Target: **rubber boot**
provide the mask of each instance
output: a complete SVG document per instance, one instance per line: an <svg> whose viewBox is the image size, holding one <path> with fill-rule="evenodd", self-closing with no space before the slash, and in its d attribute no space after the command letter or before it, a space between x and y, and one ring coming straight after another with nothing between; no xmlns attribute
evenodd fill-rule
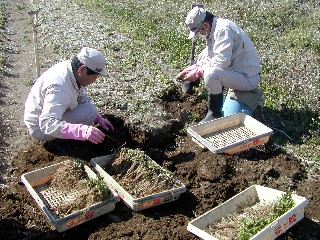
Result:
<svg viewBox="0 0 320 240"><path fill-rule="evenodd" d="M188 94L192 94L193 90L194 85L195 86L199 86L200 83L200 79L196 80L195 82L185 81L181 84L181 88L183 93Z"/></svg>
<svg viewBox="0 0 320 240"><path fill-rule="evenodd" d="M223 117L222 107L223 105L223 93L219 93L221 94L210 94L208 97L208 110L207 114L204 119L203 119L198 123L203 123L212 120L222 117Z"/></svg>

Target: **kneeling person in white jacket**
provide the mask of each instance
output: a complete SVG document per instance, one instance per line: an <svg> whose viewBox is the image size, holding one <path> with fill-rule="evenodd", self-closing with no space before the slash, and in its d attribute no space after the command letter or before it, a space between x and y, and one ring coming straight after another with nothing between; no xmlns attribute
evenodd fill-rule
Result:
<svg viewBox="0 0 320 240"><path fill-rule="evenodd" d="M226 19L215 17L212 13L201 7L195 6L188 14L185 22L190 31L189 36L190 39L196 36L202 37L206 42L206 47L198 57L195 64L186 68L177 75L175 80L187 93L192 85L188 82L194 82L202 78L208 90L208 111L206 116L200 122L205 122L241 111L251 115L260 100L262 94L258 88L261 69L259 55L253 43L245 32L237 25L233 22ZM223 88L229 89L229 92L224 103Z"/></svg>
<svg viewBox="0 0 320 240"><path fill-rule="evenodd" d="M32 137L40 141L51 141L55 139L71 139L84 141L87 140L95 144L101 143L104 139L105 135L102 131L92 125L96 123L100 124L103 128L109 131L115 130L112 125L108 120L103 118L89 98L86 93L85 87L94 82L99 75L106 76L104 69L106 65L106 60L102 53L92 48L84 47L73 59L58 63L50 68L39 77L33 86L29 94L25 104L24 121Z"/></svg>

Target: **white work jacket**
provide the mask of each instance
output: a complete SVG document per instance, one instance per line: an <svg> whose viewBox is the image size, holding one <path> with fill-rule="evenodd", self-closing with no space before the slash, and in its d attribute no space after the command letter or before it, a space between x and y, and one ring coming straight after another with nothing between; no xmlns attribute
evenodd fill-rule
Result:
<svg viewBox="0 0 320 240"><path fill-rule="evenodd" d="M62 137L61 131L65 121L62 121L62 116L66 110L72 110L76 108L79 103L91 102L87 95L84 87L78 87L71 66L71 61L63 61L53 66L41 75L37 80L31 89L25 104L24 121L30 133L32 133L36 130L39 129L45 134L58 138Z"/></svg>
<svg viewBox="0 0 320 240"><path fill-rule="evenodd" d="M202 66L205 73L207 67L218 67L224 69L228 69L243 73L247 77L251 77L261 72L259 56L255 47L251 40L243 30L233 22L222 18L214 18L209 36L206 40L206 47L199 55L197 59L197 64Z"/></svg>

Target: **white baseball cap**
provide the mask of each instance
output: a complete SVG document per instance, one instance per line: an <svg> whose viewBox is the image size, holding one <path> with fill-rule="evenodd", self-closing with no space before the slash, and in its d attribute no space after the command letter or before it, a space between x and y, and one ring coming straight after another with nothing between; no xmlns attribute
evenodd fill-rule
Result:
<svg viewBox="0 0 320 240"><path fill-rule="evenodd" d="M80 62L93 71L98 73L103 76L107 76L103 69L105 68L106 64L106 60L102 53L92 48L87 47L83 47L77 55L78 58Z"/></svg>
<svg viewBox="0 0 320 240"><path fill-rule="evenodd" d="M189 38L190 39L192 39L200 28L206 16L206 10L202 7L197 6L193 8L192 9L188 14L186 18L185 23L188 27L190 31Z"/></svg>

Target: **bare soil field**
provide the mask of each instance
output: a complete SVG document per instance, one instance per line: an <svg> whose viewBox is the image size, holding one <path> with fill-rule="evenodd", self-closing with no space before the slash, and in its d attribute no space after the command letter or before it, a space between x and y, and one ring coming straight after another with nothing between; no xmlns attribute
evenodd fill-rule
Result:
<svg viewBox="0 0 320 240"><path fill-rule="evenodd" d="M1 184L0 191L0 229L1 239L78 239L158 239L198 239L187 230L187 224L196 217L217 206L253 184L257 184L284 191L293 190L297 194L305 197L310 201L305 210L305 218L277 239L290 239L294 240L319 239L320 233L320 176L310 175L301 160L269 144L235 155L215 154L198 146L186 132L183 120L187 112L204 114L206 110L205 101L199 96L183 96L174 90L157 103L180 120L168 122L165 128L149 133L144 132L138 127L126 123L125 119L102 112L114 125L116 131L109 136L118 140L108 139L101 144L95 145L89 142L68 141L69 151L65 153L47 148L43 142L36 142L29 137L22 121L24 101L30 88L23 82L34 77L32 66L32 44L22 39L22 32L32 40L32 31L25 32L28 19L24 17L26 12L11 11L8 26L12 31L7 32L7 46L16 46L5 49L8 70L0 79L0 110L1 114L0 123ZM137 212L132 211L120 202L116 204L116 210L59 234L52 226L21 182L20 177L24 173L72 158L82 158L89 166L91 158L115 153L121 145L118 143L124 143L127 148L138 148L144 151L156 162L173 173L187 187L187 191L180 196L178 200Z"/></svg>

